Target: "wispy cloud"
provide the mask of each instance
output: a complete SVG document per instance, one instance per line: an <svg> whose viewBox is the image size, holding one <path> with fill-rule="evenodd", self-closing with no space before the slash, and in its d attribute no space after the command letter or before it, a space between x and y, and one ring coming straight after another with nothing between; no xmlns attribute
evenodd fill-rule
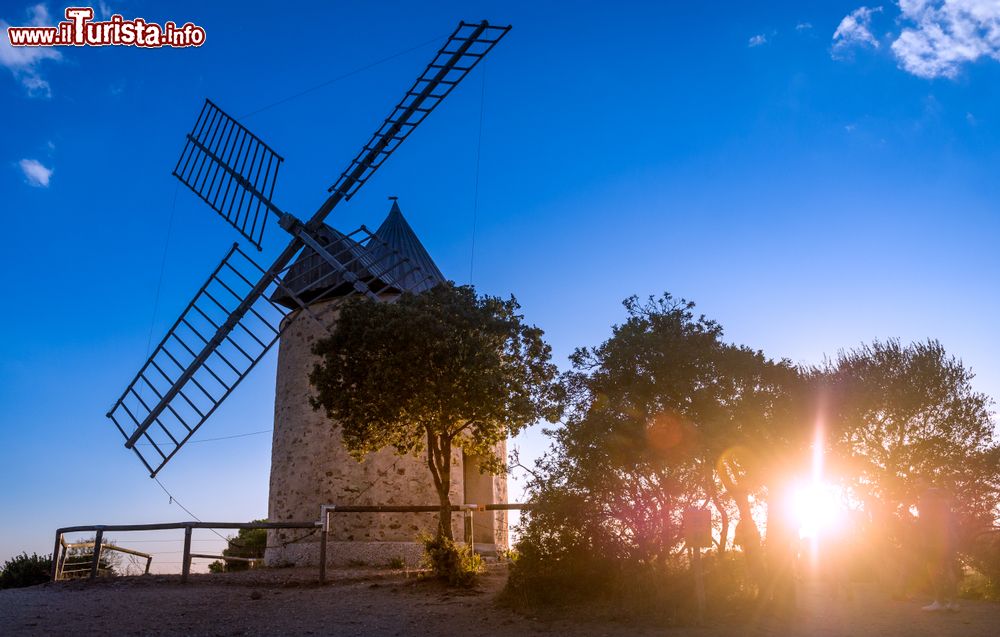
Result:
<svg viewBox="0 0 1000 637"><path fill-rule="evenodd" d="M878 41L872 33L871 28L872 15L882 11L882 6L871 8L862 6L843 18L833 35L833 43L832 52L835 57L840 57L854 48L869 46L876 48L880 47Z"/></svg>
<svg viewBox="0 0 1000 637"><path fill-rule="evenodd" d="M40 74L39 67L46 60L59 60L62 56L57 50L47 47L12 47L6 35L6 28L11 25L6 20L0 19L0 66L6 67L25 88L30 97L51 97L51 86ZM53 23L44 4L37 4L27 9L27 22L21 22L17 25L51 26Z"/></svg>
<svg viewBox="0 0 1000 637"><path fill-rule="evenodd" d="M113 11L108 3L103 0L99 0L97 4L98 6L98 14L102 20L108 20L113 13Z"/></svg>
<svg viewBox="0 0 1000 637"><path fill-rule="evenodd" d="M767 37L763 34L758 34L751 37L748 42L748 47L752 48L764 45L768 42Z"/></svg>
<svg viewBox="0 0 1000 637"><path fill-rule="evenodd" d="M39 187L48 188L51 177L54 171L34 159L22 159L18 164L28 184L35 187Z"/></svg>
<svg viewBox="0 0 1000 637"><path fill-rule="evenodd" d="M985 57L1000 61L1000 2L988 0L900 0L901 20L905 26L891 47L901 67L914 75L925 78L955 77L963 65Z"/></svg>
<svg viewBox="0 0 1000 637"><path fill-rule="evenodd" d="M801 22L795 25L795 30L800 31L811 30L814 26L809 22Z"/></svg>
<svg viewBox="0 0 1000 637"><path fill-rule="evenodd" d="M1000 0L897 0L900 14L895 22L902 27L898 34L887 34L893 40L890 47L901 69L921 78L954 78L965 65L981 59L1000 60ZM874 9L860 7L842 20L833 36L833 55L838 58L856 46L880 47L871 30L872 14L881 11L881 6Z"/></svg>

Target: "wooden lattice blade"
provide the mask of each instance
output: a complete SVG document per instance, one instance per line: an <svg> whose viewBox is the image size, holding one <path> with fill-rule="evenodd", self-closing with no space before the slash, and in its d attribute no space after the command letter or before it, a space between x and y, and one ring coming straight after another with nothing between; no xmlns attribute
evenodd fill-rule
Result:
<svg viewBox="0 0 1000 637"><path fill-rule="evenodd" d="M422 73L338 179L329 189L336 197L349 200L382 164L415 129L468 74L479 62L510 30L510 26L493 26L484 21L479 23L461 22ZM321 222L327 211L321 210L317 216Z"/></svg>
<svg viewBox="0 0 1000 637"><path fill-rule="evenodd" d="M424 282L417 268L401 255L382 246L376 255L370 251L379 240L363 227L348 235L337 234L337 241L305 235L295 239L289 248L296 251L304 245L316 258L291 267L263 269L236 245L227 253L107 414L153 477L157 474L253 369L293 321L304 315L313 317L308 305L330 299L362 294L377 299L405 291Z"/></svg>
<svg viewBox="0 0 1000 637"><path fill-rule="evenodd" d="M255 135L209 100L206 100L173 172L175 176L249 240L260 249L268 211L280 216L281 212L271 201L279 167L283 158Z"/></svg>

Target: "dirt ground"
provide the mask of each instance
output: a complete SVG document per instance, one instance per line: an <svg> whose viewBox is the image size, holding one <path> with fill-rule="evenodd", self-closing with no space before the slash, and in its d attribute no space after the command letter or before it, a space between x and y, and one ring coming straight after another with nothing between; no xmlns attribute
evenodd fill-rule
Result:
<svg viewBox="0 0 1000 637"><path fill-rule="evenodd" d="M434 582L401 572L369 569L333 570L328 585L317 586L313 570L284 569L215 575L195 575L186 586L175 576L151 576L46 584L29 588L0 591L0 636L89 634L142 635L370 635L375 637L413 635L478 635L489 631L492 636L568 635L593 636L672 635L679 637L710 635L894 636L898 637L1000 635L1000 605L986 602L964 602L957 613L932 614L919 610L923 601L892 601L863 586L856 587L854 600L835 602L821 590L806 588L800 592L801 608L791 620L758 619L744 622L708 617L704 626L667 628L622 621L583 619L579 613L555 613L545 617L518 614L494 603L507 575L502 567L494 567L472 591L450 591Z"/></svg>

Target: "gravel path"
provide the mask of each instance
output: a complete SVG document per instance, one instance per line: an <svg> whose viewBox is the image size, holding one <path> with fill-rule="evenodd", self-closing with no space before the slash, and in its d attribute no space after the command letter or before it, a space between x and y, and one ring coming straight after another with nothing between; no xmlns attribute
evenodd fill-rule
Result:
<svg viewBox="0 0 1000 637"><path fill-rule="evenodd" d="M396 571L334 570L332 583L322 587L314 584L315 572L293 569L214 575L195 575L187 586L171 576L108 579L94 584L73 581L0 592L0 636L99 634L132 635L363 635L376 637L414 635L481 635L489 630L491 637L546 635L566 635L622 637L636 635L674 635L678 637L709 635L788 635L817 636L854 635L894 637L1000 635L1000 605L984 602L965 602L958 613L932 614L920 611L920 602L891 602L859 587L853 601L836 603L817 590L803 592L804 608L786 624L758 620L743 625L717 619L702 627L668 628L603 621L585 621L564 615L556 619L531 618L497 606L493 600L505 581L505 571L494 567L473 591L451 591L435 583Z"/></svg>

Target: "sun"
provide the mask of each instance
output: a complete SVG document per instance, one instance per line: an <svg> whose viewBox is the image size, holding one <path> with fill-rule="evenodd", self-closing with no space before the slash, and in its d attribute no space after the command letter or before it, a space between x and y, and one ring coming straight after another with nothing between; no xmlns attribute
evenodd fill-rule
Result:
<svg viewBox="0 0 1000 637"><path fill-rule="evenodd" d="M815 540L822 536L833 534L840 529L847 514L843 492L840 488L832 484L820 481L812 481L796 488L793 492L792 513L801 538Z"/></svg>

